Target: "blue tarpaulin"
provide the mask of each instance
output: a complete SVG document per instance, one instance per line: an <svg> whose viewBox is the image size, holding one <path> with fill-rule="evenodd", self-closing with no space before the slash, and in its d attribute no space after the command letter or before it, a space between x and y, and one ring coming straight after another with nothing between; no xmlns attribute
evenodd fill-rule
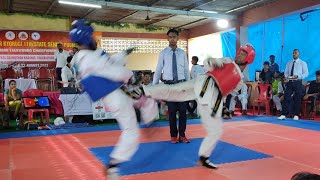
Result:
<svg viewBox="0 0 320 180"><path fill-rule="evenodd" d="M315 71L320 69L320 64L317 56L320 51L320 47L316 43L320 41L320 11L314 11L304 15L302 16L307 18L303 21L300 19L300 14L296 14L249 26L248 29L248 42L254 46L256 50L256 59L249 67L249 80L254 80L256 70L261 70L264 61L269 61L269 56L273 54L276 58L276 62L280 67L282 73L285 69L287 62L293 59L292 54L294 49L300 49L300 59L304 60L308 65L309 75L305 80L315 80ZM236 42L235 32L233 31L221 33L223 55L225 56L234 57Z"/></svg>

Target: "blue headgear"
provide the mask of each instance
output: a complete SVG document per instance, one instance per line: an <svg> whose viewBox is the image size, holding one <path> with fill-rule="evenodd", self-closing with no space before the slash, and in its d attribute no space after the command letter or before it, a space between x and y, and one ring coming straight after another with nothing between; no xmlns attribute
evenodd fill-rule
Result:
<svg viewBox="0 0 320 180"><path fill-rule="evenodd" d="M77 20L73 21L72 26L72 28L69 34L71 41L76 43L79 45L85 45L89 47L90 48L95 49L96 46L93 37L92 37L94 30L91 25L85 22L85 20L81 19L79 20Z"/></svg>

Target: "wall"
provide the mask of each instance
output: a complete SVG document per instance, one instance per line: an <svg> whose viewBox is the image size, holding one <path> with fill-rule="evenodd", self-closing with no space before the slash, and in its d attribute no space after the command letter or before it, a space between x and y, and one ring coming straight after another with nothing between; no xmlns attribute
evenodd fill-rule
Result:
<svg viewBox="0 0 320 180"><path fill-rule="evenodd" d="M64 18L55 18L51 17L51 18L18 13L7 15L9 14L0 13L0 29L15 29L20 30L18 29L29 30L39 30L62 31L69 31L70 29L71 20L68 17ZM161 34L165 34L168 30L167 28L163 28L159 30L149 32L145 29L141 28L137 28L134 24L129 24L129 27L125 27L121 28L117 27L111 27L105 26L98 24L92 23L96 31L105 32L120 32L124 33L128 32L133 33L142 33Z"/></svg>
<svg viewBox="0 0 320 180"><path fill-rule="evenodd" d="M127 66L129 69L136 70L150 70L155 71L157 65L159 53L152 54L150 53L134 53L128 56L128 62Z"/></svg>
<svg viewBox="0 0 320 180"><path fill-rule="evenodd" d="M0 14L0 20L1 18L0 25L0 29L29 30L40 30L61 31L67 31L69 28L69 19L52 19L39 17L28 15L16 14L8 15L4 14Z"/></svg>
<svg viewBox="0 0 320 180"><path fill-rule="evenodd" d="M38 17L33 15L23 14L13 14L9 15L0 13L0 29L20 30L36 30L65 31L69 31L70 27L70 21L73 21L68 18L62 19L56 18ZM150 32L142 28L137 28L135 25L129 24L131 26L127 28L108 27L101 25L97 24L93 24L96 31L103 32L101 37L115 37L128 38L132 38L159 39L165 39L166 37L167 27L160 30ZM135 70L146 70L146 69L154 71L156 67L159 54L139 54L133 53L128 58L128 68ZM188 35L187 32L183 32L180 37L186 40Z"/></svg>

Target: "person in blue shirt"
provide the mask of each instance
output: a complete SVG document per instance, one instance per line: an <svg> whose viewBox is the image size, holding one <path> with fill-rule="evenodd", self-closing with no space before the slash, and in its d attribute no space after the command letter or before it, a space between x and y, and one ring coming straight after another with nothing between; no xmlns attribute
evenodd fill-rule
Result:
<svg viewBox="0 0 320 180"><path fill-rule="evenodd" d="M274 55L270 55L269 57L270 63L270 67L269 68L272 73L273 74L278 71L279 71L279 66L276 62L275 64L275 56Z"/></svg>
<svg viewBox="0 0 320 180"><path fill-rule="evenodd" d="M292 96L294 92L294 105L295 109L294 116L293 120L297 120L299 119L299 115L301 111L301 102L303 95L303 88L302 79L306 78L309 75L308 70L307 64L299 58L301 52L297 49L293 49L293 60L289 61L286 66L285 73L285 77L287 82L286 84L286 88L284 92L284 99L282 111L282 115L277 119L281 119L279 120L285 119L288 114L290 103L291 96Z"/></svg>
<svg viewBox="0 0 320 180"><path fill-rule="evenodd" d="M170 85L179 83L184 81L188 81L190 79L189 70L189 66L187 58L185 51L177 47L177 42L179 38L179 32L174 29L170 29L167 33L169 44L169 46L162 50L159 55L158 62L154 76L153 84L158 84L162 73L163 82ZM186 128L186 123L187 117L186 113L188 100L184 102L167 102L168 108L170 129L171 143L175 144L179 142L188 143L190 142L185 134ZM177 122L176 113L179 112L179 125L177 129Z"/></svg>
<svg viewBox="0 0 320 180"><path fill-rule="evenodd" d="M17 121L18 117L18 114L20 110L22 103L21 99L22 95L22 91L16 87L16 81L14 80L10 80L9 83L9 89L6 89L4 92L5 107L5 111L9 111L9 109L10 107L15 109L14 116L14 117Z"/></svg>

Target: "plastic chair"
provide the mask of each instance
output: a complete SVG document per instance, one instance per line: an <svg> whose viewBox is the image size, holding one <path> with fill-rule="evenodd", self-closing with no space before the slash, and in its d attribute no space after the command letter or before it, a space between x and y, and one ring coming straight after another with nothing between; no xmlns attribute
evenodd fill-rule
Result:
<svg viewBox="0 0 320 180"><path fill-rule="evenodd" d="M40 112L40 121L42 125L43 123L43 113L45 114L46 122L46 124L50 124L50 120L49 109L47 108L42 108L38 109L27 109L28 116L28 120L31 124L33 121L33 117L34 113ZM43 96L44 94L45 93L41 90L37 89L29 89L23 92L23 97L32 97Z"/></svg>
<svg viewBox="0 0 320 180"><path fill-rule="evenodd" d="M26 67L23 67L22 70L22 77L26 79L31 78L29 76L30 68Z"/></svg>
<svg viewBox="0 0 320 180"><path fill-rule="evenodd" d="M258 107L258 116L260 113L260 104L263 103L265 104L266 113L267 115L271 115L270 108L270 102L272 98L272 86L269 84L258 84L255 88L254 98L253 105L253 115L255 115L256 104Z"/></svg>
<svg viewBox="0 0 320 180"><path fill-rule="evenodd" d="M53 87L52 86L52 79L50 73L50 72L47 68L43 67L42 67L38 69L35 69L35 73L37 74L36 81L36 82L38 86L38 82L46 83L47 82L49 83L49 87L52 92ZM39 86L38 87L39 89Z"/></svg>
<svg viewBox="0 0 320 180"><path fill-rule="evenodd" d="M18 74L16 70L12 68L7 68L6 71L6 75L7 77L5 78L16 79L18 78Z"/></svg>

